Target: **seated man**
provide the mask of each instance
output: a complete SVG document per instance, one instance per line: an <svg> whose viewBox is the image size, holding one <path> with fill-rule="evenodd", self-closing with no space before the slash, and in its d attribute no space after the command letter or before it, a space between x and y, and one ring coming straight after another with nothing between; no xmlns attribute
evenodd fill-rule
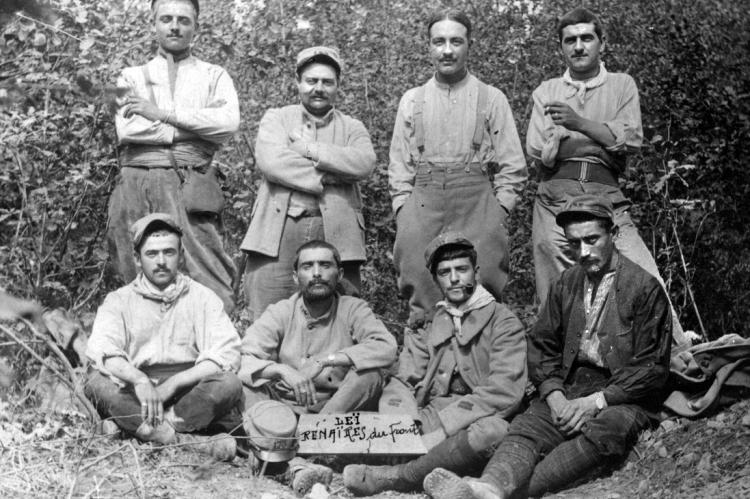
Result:
<svg viewBox="0 0 750 499"><path fill-rule="evenodd" d="M488 498L506 498L520 492L536 497L568 485L592 471L597 465L611 463L627 455L662 403L668 374L672 325L669 302L658 280L619 252L613 242L618 232L611 202L607 198L585 194L569 199L555 220L562 228L577 264L564 272L552 287L529 340L529 373L539 393L526 412L515 418L505 438L486 467L480 480L463 481L449 471L437 469L425 479L425 489L435 499Z"/></svg>
<svg viewBox="0 0 750 499"><path fill-rule="evenodd" d="M438 466L464 473L484 465L494 448L507 432L509 420L520 408L527 379L525 331L519 319L503 304L499 302L478 282L477 253L472 243L456 232L442 233L429 244L425 252L427 266L444 297L438 304L434 319L426 334L405 336L397 377L391 380L380 401L380 412L409 414L420 423L428 453L405 464L394 466L349 465L343 469L344 483L355 495L372 495L385 490L412 491L419 490L426 475Z"/></svg>
<svg viewBox="0 0 750 499"><path fill-rule="evenodd" d="M385 381L386 370L395 360L397 347L395 339L375 316L366 302L357 298L339 295L335 290L344 273L337 248L323 241L313 240L298 247L293 267L293 280L300 290L291 297L270 306L247 330L242 343L242 358L239 376L244 385L246 410L259 401L271 398L285 401L298 413L338 413L375 409Z"/></svg>
<svg viewBox="0 0 750 499"><path fill-rule="evenodd" d="M242 423L239 407L242 394L240 381L235 374L240 358L240 339L219 298L214 292L178 271L183 258L182 231L169 214L154 213L137 220L130 228L138 274L131 283L109 294L98 310L87 348L87 355L92 361L85 390L103 418L112 418L120 428L142 440L160 443L195 443L198 450L209 452L219 459L233 459L236 449L235 440L225 433L212 437L186 434L198 431L231 431Z"/></svg>

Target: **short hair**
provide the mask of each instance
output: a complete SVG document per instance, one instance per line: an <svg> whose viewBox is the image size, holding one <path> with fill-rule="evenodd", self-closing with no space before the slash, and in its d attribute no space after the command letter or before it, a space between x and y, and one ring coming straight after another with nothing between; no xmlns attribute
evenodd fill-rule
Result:
<svg viewBox="0 0 750 499"><path fill-rule="evenodd" d="M177 0L180 1L184 1L189 3L194 7L196 20L197 20L199 13L199 1L197 0ZM154 12L155 14L155 8L158 3L164 0L152 0L151 4L151 8Z"/></svg>
<svg viewBox="0 0 750 499"><path fill-rule="evenodd" d="M293 268L296 272L297 269L301 252L308 249L316 249L320 248L325 249L329 249L332 253L333 257L338 268L341 268L341 259L339 251L331 244L323 240L312 240L303 244L296 250Z"/></svg>
<svg viewBox="0 0 750 499"><path fill-rule="evenodd" d="M432 26L438 22L445 20L450 20L461 24L466 28L467 34L467 40L471 40L472 25L468 16L463 11L456 9L448 8L433 12L427 20L427 31L428 39L431 37L430 33Z"/></svg>
<svg viewBox="0 0 750 499"><path fill-rule="evenodd" d="M563 29L568 26L583 23L592 23L594 26L594 30L600 41L603 41L603 31L599 19L594 13L587 9L582 7L578 7L564 14L558 21L557 28L558 38L561 43L562 37Z"/></svg>
<svg viewBox="0 0 750 499"><path fill-rule="evenodd" d="M569 225L575 223L581 223L591 221L598 221L601 228L605 229L609 233L614 226L613 220L609 218L598 217L584 212L570 212L562 217L561 224L564 230Z"/></svg>
<svg viewBox="0 0 750 499"><path fill-rule="evenodd" d="M437 268L440 262L462 258L469 258L473 267L476 267L477 261L477 251L472 247L468 247L462 244L447 244L437 249L434 255L430 271L433 276L436 274Z"/></svg>
<svg viewBox="0 0 750 499"><path fill-rule="evenodd" d="M168 224L164 222L157 220L149 224L144 231L143 235L140 240L139 244L134 247L135 253L140 253L140 249L150 236L156 233L161 232L165 232L175 234L178 238L179 243L177 248L181 247L181 234Z"/></svg>

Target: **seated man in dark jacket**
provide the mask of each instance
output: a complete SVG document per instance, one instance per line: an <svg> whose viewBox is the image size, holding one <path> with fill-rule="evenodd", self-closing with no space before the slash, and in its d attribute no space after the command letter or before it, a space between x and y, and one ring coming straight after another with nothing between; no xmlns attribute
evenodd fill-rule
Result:
<svg viewBox="0 0 750 499"><path fill-rule="evenodd" d="M563 487L584 476L599 464L626 456L637 440L639 433L650 425L650 415L662 402L669 368L671 323L669 302L657 280L618 252L613 244L617 232L610 200L592 195L582 195L569 200L555 219L564 232L577 265L565 271L551 289L544 307L529 337L529 376L539 392L527 411L513 420L507 436L498 447L479 480L462 480L444 469L437 469L425 479L425 489L433 498L504 498L519 492L534 496Z"/></svg>

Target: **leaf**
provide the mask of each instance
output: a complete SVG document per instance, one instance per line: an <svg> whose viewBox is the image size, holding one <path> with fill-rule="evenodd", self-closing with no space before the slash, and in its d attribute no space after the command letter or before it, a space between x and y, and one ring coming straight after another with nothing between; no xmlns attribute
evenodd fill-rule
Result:
<svg viewBox="0 0 750 499"><path fill-rule="evenodd" d="M34 37L32 41L32 45L39 47L46 45L47 41L47 40L46 36L42 33L37 32L34 36Z"/></svg>
<svg viewBox="0 0 750 499"><path fill-rule="evenodd" d="M92 37L88 37L81 41L79 47L82 52L86 52L92 48L96 42L96 40Z"/></svg>

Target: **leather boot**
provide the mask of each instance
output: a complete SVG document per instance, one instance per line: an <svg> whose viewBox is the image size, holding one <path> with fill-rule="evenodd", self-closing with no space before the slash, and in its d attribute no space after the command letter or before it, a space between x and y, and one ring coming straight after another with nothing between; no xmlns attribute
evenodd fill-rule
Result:
<svg viewBox="0 0 750 499"><path fill-rule="evenodd" d="M295 457L288 462L288 482L291 488L302 497L309 492L316 483L320 483L326 486L330 485L333 473L330 468L322 465L311 463L300 457Z"/></svg>
<svg viewBox="0 0 750 499"><path fill-rule="evenodd" d="M412 492L415 488L413 483L400 477L400 466L380 466L358 465L347 465L343 471L344 484L350 492L356 496L368 496L376 494L383 491L390 490L402 492Z"/></svg>
<svg viewBox="0 0 750 499"><path fill-rule="evenodd" d="M446 469L438 468L426 476L423 484L425 492L433 499L504 499L509 496L490 483L475 479L469 478L462 478Z"/></svg>

